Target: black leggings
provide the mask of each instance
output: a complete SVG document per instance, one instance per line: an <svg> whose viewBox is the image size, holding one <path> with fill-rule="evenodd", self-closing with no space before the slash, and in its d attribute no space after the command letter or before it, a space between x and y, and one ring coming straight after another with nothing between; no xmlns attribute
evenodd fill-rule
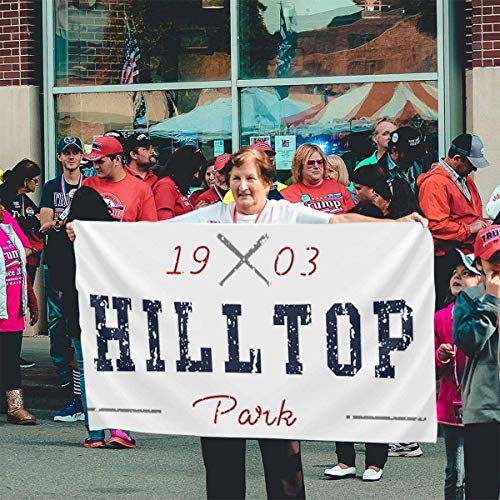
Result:
<svg viewBox="0 0 500 500"><path fill-rule="evenodd" d="M365 468L371 466L375 466L383 470L388 457L388 444L370 443L366 443L365 448L366 452L365 457ZM354 443L350 442L336 442L336 450L338 462L354 468L355 464L355 452Z"/></svg>
<svg viewBox="0 0 500 500"><path fill-rule="evenodd" d="M6 391L22 387L21 386L21 372L19 364L19 358L21 350L22 336L22 331L18 331L16 332L0 332L0 389Z"/></svg>
<svg viewBox="0 0 500 500"><path fill-rule="evenodd" d="M245 499L245 454L246 440L237 438L201 438L202 452L206 471L207 499ZM258 439L264 468L267 495L269 499L305 499L305 492L299 441L271 439Z"/></svg>

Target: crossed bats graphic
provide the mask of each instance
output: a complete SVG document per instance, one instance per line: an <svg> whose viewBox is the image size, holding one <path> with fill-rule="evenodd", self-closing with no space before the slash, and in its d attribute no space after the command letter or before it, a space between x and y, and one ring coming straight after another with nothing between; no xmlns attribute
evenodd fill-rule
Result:
<svg viewBox="0 0 500 500"><path fill-rule="evenodd" d="M230 242L228 238L221 233L216 236L226 247L240 259L239 261L227 274L219 283L220 286L224 286L225 282L244 264L248 266L251 270L265 282L267 286L271 286L271 282L252 264L249 262L249 258L270 239L267 234L262 235L245 254L241 252Z"/></svg>

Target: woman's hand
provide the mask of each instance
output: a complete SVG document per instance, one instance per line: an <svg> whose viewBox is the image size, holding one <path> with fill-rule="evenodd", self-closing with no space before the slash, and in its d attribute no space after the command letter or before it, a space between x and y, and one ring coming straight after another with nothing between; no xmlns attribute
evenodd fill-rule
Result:
<svg viewBox="0 0 500 500"><path fill-rule="evenodd" d="M34 326L37 322L39 318L39 312L37 308L33 307L32 303L31 305L30 303L28 306L30 314L30 320L29 322L30 326Z"/></svg>
<svg viewBox="0 0 500 500"><path fill-rule="evenodd" d="M397 219L398 221L407 222L417 222L421 224L425 228L427 228L429 223L428 219L425 218L416 212L414 212L404 217Z"/></svg>
<svg viewBox="0 0 500 500"><path fill-rule="evenodd" d="M444 343L439 346L438 351L438 357L441 362L446 363L450 361L450 359L454 358L455 356L455 352L454 347L450 344L449 344Z"/></svg>
<svg viewBox="0 0 500 500"><path fill-rule="evenodd" d="M66 232L68 237L71 242L74 242L76 237L73 226L73 222L68 222L66 225Z"/></svg>

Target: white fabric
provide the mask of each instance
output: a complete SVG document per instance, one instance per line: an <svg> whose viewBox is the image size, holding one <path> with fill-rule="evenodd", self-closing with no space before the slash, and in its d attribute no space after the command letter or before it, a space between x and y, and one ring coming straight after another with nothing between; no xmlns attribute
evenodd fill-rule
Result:
<svg viewBox="0 0 500 500"><path fill-rule="evenodd" d="M268 200L259 218L258 223L267 224L323 224L329 222L331 215L314 210L301 204L293 204L285 200ZM217 203L165 221L169 223L232 223L235 202L227 203ZM246 216L241 214L237 214L237 223L253 223L257 217L257 214L253 216Z"/></svg>
<svg viewBox="0 0 500 500"><path fill-rule="evenodd" d="M492 194L487 204L485 209L487 214L490 219L494 220L500 212L500 183L495 189Z"/></svg>
<svg viewBox="0 0 500 500"><path fill-rule="evenodd" d="M91 429L117 428L156 433L193 435L378 442L434 441L436 437L436 417L433 324L433 248L431 234L416 223L369 223L316 225L224 224L112 223L75 221L77 277L87 397ZM279 201L269 201L262 220L326 220L325 215ZM224 220L230 218L232 205L219 204L184 216L184 222L197 217L208 219L223 214ZM388 346L407 338L405 349L384 353ZM156 306L157 318L148 314L148 300ZM385 316L379 311L389 303L396 307ZM387 364L394 366L394 378L388 377ZM161 360L165 371L151 371ZM104 341L110 331L114 339Z"/></svg>

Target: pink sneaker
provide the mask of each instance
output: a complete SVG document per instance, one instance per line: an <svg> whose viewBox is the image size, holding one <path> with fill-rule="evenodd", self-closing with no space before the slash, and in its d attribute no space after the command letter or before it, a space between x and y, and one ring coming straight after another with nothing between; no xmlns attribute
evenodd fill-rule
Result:
<svg viewBox="0 0 500 500"><path fill-rule="evenodd" d="M130 437L125 431L117 429L112 429L110 434L111 434L108 444L109 447L117 449L130 448L136 448L136 444L135 440Z"/></svg>

